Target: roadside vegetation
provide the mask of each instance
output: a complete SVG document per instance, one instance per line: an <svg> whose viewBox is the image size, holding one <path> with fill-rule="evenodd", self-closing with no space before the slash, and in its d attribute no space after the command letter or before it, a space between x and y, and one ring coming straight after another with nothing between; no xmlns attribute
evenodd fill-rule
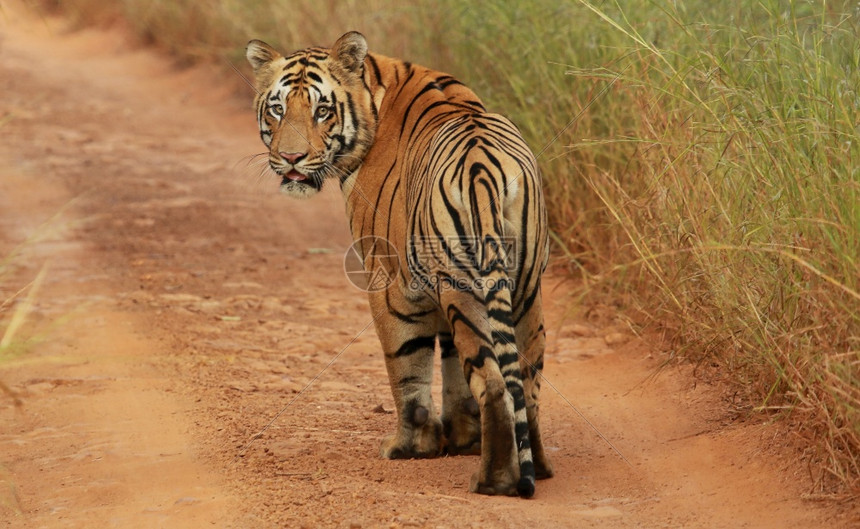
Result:
<svg viewBox="0 0 860 529"><path fill-rule="evenodd" d="M667 358L688 360L733 385L736 407L785 419L808 443L817 492L856 493L860 484L860 38L860 8L855 1L670 2L665 0L612 2L534 0L523 5L499 1L474 4L444 0L405 6L395 1L163 0L68 0L56 3L82 24L122 23L131 27L144 41L165 49L183 63L207 62L224 67L224 77L235 77L226 61L246 72L242 49L249 38L261 38L285 50L330 43L346 30L356 29L368 36L372 50L447 70L470 85L492 109L509 115L521 128L542 162L555 244L569 270L581 279L580 300L611 304L637 328L663 333Z"/></svg>
<svg viewBox="0 0 860 529"><path fill-rule="evenodd" d="M20 396L4 381L2 368L25 353L38 338L31 333L31 329L24 329L27 319L33 308L38 293L46 277L47 265L43 266L34 279L19 288L18 282L20 278L15 276L17 260L21 258L24 248L35 239L29 239L7 253L4 257L0 257L0 405L5 405L10 402L16 407L21 407L24 403ZM17 485L4 465L0 463L0 512L9 511L17 515L21 514Z"/></svg>
<svg viewBox="0 0 860 529"><path fill-rule="evenodd" d="M22 260L26 259L26 249L49 233L50 225L46 223L27 239L7 252L5 256L0 256L0 368L27 352L29 348L43 338L43 333L38 333L27 327L28 319L32 312L49 267L47 263L43 265L35 277L23 284L19 265ZM3 380L0 371L0 400L9 399L18 407L24 403L19 397Z"/></svg>

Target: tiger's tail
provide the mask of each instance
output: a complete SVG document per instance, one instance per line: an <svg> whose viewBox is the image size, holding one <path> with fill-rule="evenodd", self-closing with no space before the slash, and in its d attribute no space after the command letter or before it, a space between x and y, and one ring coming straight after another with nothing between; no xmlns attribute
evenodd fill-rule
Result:
<svg viewBox="0 0 860 529"><path fill-rule="evenodd" d="M519 355L512 318L512 301L511 292L514 287L504 264L504 250L500 249L501 255L494 259L488 271L483 276L485 282L484 293L488 319L491 325L493 348L506 388L512 397L514 406L515 441L517 448L520 472L520 478L517 484L517 493L524 498L533 497L535 490L535 469L529 435L529 430L522 375L519 359Z"/></svg>

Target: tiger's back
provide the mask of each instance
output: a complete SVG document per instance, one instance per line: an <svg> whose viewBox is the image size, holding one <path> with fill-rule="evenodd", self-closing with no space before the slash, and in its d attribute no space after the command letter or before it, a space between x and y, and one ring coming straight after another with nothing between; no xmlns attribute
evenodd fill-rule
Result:
<svg viewBox="0 0 860 529"><path fill-rule="evenodd" d="M538 404L545 337L540 299L540 277L547 259L546 219L537 163L515 126L503 116L487 113L479 97L449 75L368 52L362 35L348 32L329 50L316 47L285 58L258 40L249 43L248 56L257 76L258 96L256 102L262 138L269 148L271 168L283 177L283 191L300 197L318 192L325 178L336 178L340 183L354 239L360 244L367 268L392 267L391 257L372 256L376 237L390 242L402 263L388 288L369 293L371 309L382 346L398 416L396 433L383 441L381 453L386 458L432 457L444 453L481 453L481 464L470 489L480 493L533 495L535 478L552 476L552 468L544 452L538 424ZM430 396L433 355L437 340L442 351L443 401L440 418Z"/></svg>

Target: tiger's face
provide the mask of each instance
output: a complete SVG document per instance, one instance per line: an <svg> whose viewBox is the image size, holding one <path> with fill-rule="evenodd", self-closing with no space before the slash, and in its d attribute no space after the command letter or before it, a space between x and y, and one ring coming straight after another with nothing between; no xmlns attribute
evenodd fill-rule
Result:
<svg viewBox="0 0 860 529"><path fill-rule="evenodd" d="M364 65L367 49L366 39L358 32L350 32L340 38L331 49L309 48L285 57L263 41L253 40L247 46L246 56L254 71L257 95L255 101L261 138L269 151L268 156L270 168L282 178L281 191L294 197L307 198L320 191L325 178L335 177L342 181L358 168L372 143L377 124L376 113Z"/></svg>

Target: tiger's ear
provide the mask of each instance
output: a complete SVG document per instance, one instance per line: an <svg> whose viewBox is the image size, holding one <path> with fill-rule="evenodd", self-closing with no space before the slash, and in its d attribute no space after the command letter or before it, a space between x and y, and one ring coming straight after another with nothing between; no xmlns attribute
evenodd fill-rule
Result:
<svg viewBox="0 0 860 529"><path fill-rule="evenodd" d="M253 69L255 75L270 63L275 60L281 57L281 54L269 45L262 41L254 39L250 41L246 48L246 57Z"/></svg>
<svg viewBox="0 0 860 529"><path fill-rule="evenodd" d="M335 60L348 71L355 73L361 71L368 49L365 37L360 33L355 31L351 31L340 37L335 43L332 48L332 55Z"/></svg>

